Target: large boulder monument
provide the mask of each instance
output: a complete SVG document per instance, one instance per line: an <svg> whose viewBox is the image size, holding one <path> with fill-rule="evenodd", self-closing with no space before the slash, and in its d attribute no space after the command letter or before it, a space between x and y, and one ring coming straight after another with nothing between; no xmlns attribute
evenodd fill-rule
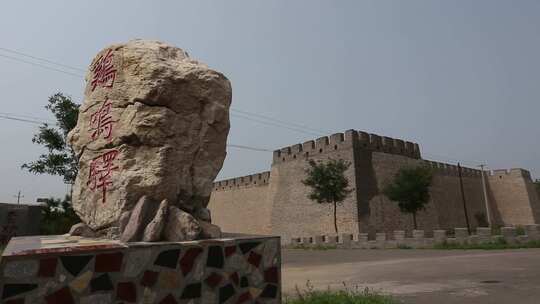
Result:
<svg viewBox="0 0 540 304"><path fill-rule="evenodd" d="M226 142L229 129L229 109L231 102L231 86L229 80L222 74L193 59L182 49L157 41L133 40L126 43L112 45L99 52L93 60L86 75L86 87L76 127L69 133L69 141L78 158L79 170L73 189L73 207L83 222L72 229L71 233L77 235L107 235L120 238L123 242L148 241L180 241L220 237L220 228L211 224L211 216L207 206L215 177L221 168L226 154Z"/></svg>

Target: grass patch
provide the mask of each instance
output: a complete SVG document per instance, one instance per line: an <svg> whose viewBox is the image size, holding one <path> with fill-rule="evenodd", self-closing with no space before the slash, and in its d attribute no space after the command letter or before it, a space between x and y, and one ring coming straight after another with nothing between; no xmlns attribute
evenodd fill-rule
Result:
<svg viewBox="0 0 540 304"><path fill-rule="evenodd" d="M534 248L540 248L540 241L530 241L526 243L520 244L508 244L504 239L500 239L497 241L487 243L475 244L464 244L448 243L446 242L439 244L434 245L434 249L441 249L445 250L458 249L464 250L471 249L492 250L509 249Z"/></svg>
<svg viewBox="0 0 540 304"><path fill-rule="evenodd" d="M398 304L399 302L389 296L383 295L367 288L360 290L357 287L354 291L349 289L334 291L329 290L323 291L315 291L312 286L310 286L308 281L308 289L305 291L300 291L297 287L297 295L293 298L285 298L284 304Z"/></svg>
<svg viewBox="0 0 540 304"><path fill-rule="evenodd" d="M337 249L337 246L333 245L320 245L320 244L312 246L308 246L301 244L300 245L296 245L291 249L295 249L312 250L326 250Z"/></svg>

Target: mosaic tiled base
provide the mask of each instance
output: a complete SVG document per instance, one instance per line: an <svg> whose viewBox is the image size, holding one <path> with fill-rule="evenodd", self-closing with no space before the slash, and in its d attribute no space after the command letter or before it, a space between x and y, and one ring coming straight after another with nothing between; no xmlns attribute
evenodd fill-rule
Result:
<svg viewBox="0 0 540 304"><path fill-rule="evenodd" d="M78 238L59 236L14 237L4 252L0 264L1 303L12 304L61 304L150 303L168 304L183 303L224 303L228 304L257 303L281 303L280 237L237 236L229 238L175 243L137 243L123 244L115 241Z"/></svg>

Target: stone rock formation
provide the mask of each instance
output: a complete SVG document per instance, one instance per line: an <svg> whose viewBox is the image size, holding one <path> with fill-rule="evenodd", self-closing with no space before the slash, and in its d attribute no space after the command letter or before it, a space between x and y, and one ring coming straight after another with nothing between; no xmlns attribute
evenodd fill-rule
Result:
<svg viewBox="0 0 540 304"><path fill-rule="evenodd" d="M78 156L79 170L73 189L73 207L83 222L95 233L117 227L123 241L173 241L190 240L209 236L208 229L212 230L212 236L218 235L210 223L210 212L206 209L214 180L224 161L227 135L229 130L229 109L231 101L231 84L225 76L190 58L186 52L178 48L156 41L134 40L124 44L112 45L99 52L92 62L86 77L85 99L81 106L77 126L69 133L69 142ZM89 232L79 226L78 231Z"/></svg>

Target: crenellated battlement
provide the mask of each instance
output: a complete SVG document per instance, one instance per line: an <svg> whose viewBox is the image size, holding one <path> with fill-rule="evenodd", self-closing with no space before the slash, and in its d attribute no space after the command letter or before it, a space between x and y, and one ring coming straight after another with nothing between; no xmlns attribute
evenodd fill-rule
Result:
<svg viewBox="0 0 540 304"><path fill-rule="evenodd" d="M492 178L497 177L501 178L505 176L524 177L524 178L532 181L532 179L531 175L529 171L521 168L511 168L510 170L504 169L497 169L490 172L489 171L489 176Z"/></svg>
<svg viewBox="0 0 540 304"><path fill-rule="evenodd" d="M429 167L435 170L439 174L453 176L459 176L459 169L457 165L442 163L428 160L424 160L424 163ZM462 177L481 177L481 170L465 167L462 166Z"/></svg>
<svg viewBox="0 0 540 304"><path fill-rule="evenodd" d="M230 189L234 189L242 187L252 187L257 186L268 185L270 176L269 170L264 172L258 173L250 175L223 180L214 182L213 187L213 191L222 191Z"/></svg>
<svg viewBox="0 0 540 304"><path fill-rule="evenodd" d="M374 151L401 155L417 159L420 158L420 149L418 144L402 140L354 130L348 130L344 133L338 133L305 142L301 144L297 144L279 149L273 152L273 163L278 163L285 162L299 158L306 158L313 155L322 154L340 150L350 149L357 147Z"/></svg>

